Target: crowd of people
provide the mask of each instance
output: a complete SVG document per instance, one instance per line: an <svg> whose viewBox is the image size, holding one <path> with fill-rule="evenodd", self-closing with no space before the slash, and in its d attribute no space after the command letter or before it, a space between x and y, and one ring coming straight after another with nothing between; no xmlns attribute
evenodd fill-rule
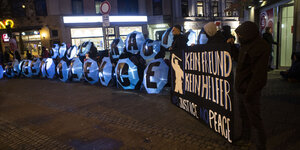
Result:
<svg viewBox="0 0 300 150"><path fill-rule="evenodd" d="M254 22L246 21L238 27L235 31L237 35L237 40L239 44L235 44L235 38L231 33L230 26L223 26L221 30L218 30L216 25L212 22L207 23L202 29L198 37L198 43L203 44L226 43L230 45L231 49L231 54L236 65L235 81L234 82L239 104L240 112L242 123L242 135L236 142L236 144L243 145L250 145L251 133L255 133L254 135L256 140L254 143L257 149L262 150L266 149L266 136L262 119L260 113L260 99L262 90L267 82L267 72L274 69L272 65L273 63L273 50L272 45L274 44L278 45L278 43L274 41L272 34L272 28L267 26L265 33L261 36L258 27ZM182 49L187 46L186 43L188 39L183 33L181 25L175 25L172 30L174 37L172 45L169 50L178 56L182 55ZM285 72L281 72L282 76L290 81L300 80L300 55L295 53L294 52L292 57L293 61L291 68Z"/></svg>

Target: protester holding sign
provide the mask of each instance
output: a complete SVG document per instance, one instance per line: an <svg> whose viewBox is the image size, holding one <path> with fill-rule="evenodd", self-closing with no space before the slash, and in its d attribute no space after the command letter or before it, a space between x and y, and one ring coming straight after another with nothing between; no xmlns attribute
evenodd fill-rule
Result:
<svg viewBox="0 0 300 150"><path fill-rule="evenodd" d="M262 88L266 85L267 79L268 57L269 59L270 50L269 46L266 41L262 39L259 35L259 30L256 24L252 22L248 21L242 24L235 30L238 36L238 39L241 45L240 51L232 46L232 50L237 64L235 84L236 89L238 93L238 97L241 104L240 108L242 120L242 135L241 140L237 143L244 144L248 144L250 140L251 127L254 127L257 136L255 141L257 149L266 149L266 137L263 122L260 113L260 100Z"/></svg>
<svg viewBox="0 0 300 150"><path fill-rule="evenodd" d="M173 41L172 45L169 50L176 54L177 56L181 57L183 50L183 49L187 47L187 43L188 41L187 37L182 34L183 31L181 26L179 25L175 25L172 29L172 33L174 37L173 36Z"/></svg>
<svg viewBox="0 0 300 150"><path fill-rule="evenodd" d="M221 32L217 30L217 26L212 22L207 23L204 27L204 30L206 34L208 39L207 44L214 43L224 43L225 39L225 38Z"/></svg>

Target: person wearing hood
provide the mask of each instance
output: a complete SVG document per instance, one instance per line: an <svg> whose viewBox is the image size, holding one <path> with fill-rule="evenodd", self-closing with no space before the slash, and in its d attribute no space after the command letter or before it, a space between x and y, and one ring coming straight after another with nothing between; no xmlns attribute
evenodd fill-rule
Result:
<svg viewBox="0 0 300 150"><path fill-rule="evenodd" d="M183 30L181 26L179 25L175 25L172 29L173 38L173 42L170 48L168 49L172 52L177 56L181 58L182 58L182 54L185 47L186 49L187 45L188 39L185 35L182 34Z"/></svg>
<svg viewBox="0 0 300 150"><path fill-rule="evenodd" d="M213 23L215 22L210 22L208 23L203 27L206 35L208 39L207 41L208 42L203 44L216 43L220 43L225 42L225 38L221 32L222 31L217 30L217 26Z"/></svg>
<svg viewBox="0 0 300 150"><path fill-rule="evenodd" d="M241 143L248 145L250 141L251 127L257 135L255 143L257 149L262 150L266 149L266 137L263 123L260 112L260 102L261 92L267 81L268 59L269 58L270 50L268 43L264 39L260 37L258 27L254 22L247 21L242 24L235 30L238 36L238 40L240 43L240 50L235 49L232 44L232 54L234 59L237 63L235 82L235 87L237 91L239 103L240 103L240 111L242 122L242 136L240 142Z"/></svg>

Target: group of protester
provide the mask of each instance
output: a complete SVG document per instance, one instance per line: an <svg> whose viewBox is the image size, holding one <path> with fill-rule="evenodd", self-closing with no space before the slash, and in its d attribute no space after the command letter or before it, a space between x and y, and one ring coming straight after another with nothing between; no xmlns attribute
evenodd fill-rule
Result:
<svg viewBox="0 0 300 150"><path fill-rule="evenodd" d="M242 134L240 139L236 142L237 144L248 145L250 144L251 130L253 126L257 141L255 143L257 149L266 149L266 137L263 124L260 113L260 100L262 88L266 85L269 60L269 56L271 52L270 44L260 36L258 27L254 22L247 21L242 24L235 30L237 35L240 46L238 47L234 44L235 38L231 33L229 25L221 30L217 30L217 26L212 22L207 23L203 28L198 39L200 44L211 44L218 43L229 44L233 59L237 64L235 78L235 86L240 104L240 111L242 122ZM172 30L174 38L170 51L180 57L182 54L182 50L188 45L186 45L188 38L182 33L182 29L180 25L175 25Z"/></svg>

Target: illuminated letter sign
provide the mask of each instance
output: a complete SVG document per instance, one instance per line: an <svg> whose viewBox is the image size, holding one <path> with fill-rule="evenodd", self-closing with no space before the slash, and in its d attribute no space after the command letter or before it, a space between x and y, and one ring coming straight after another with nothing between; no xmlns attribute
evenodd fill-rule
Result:
<svg viewBox="0 0 300 150"><path fill-rule="evenodd" d="M14 26L14 22L10 19L5 19L7 20L0 21L0 29L6 29L6 26L10 25L10 28L13 28Z"/></svg>

